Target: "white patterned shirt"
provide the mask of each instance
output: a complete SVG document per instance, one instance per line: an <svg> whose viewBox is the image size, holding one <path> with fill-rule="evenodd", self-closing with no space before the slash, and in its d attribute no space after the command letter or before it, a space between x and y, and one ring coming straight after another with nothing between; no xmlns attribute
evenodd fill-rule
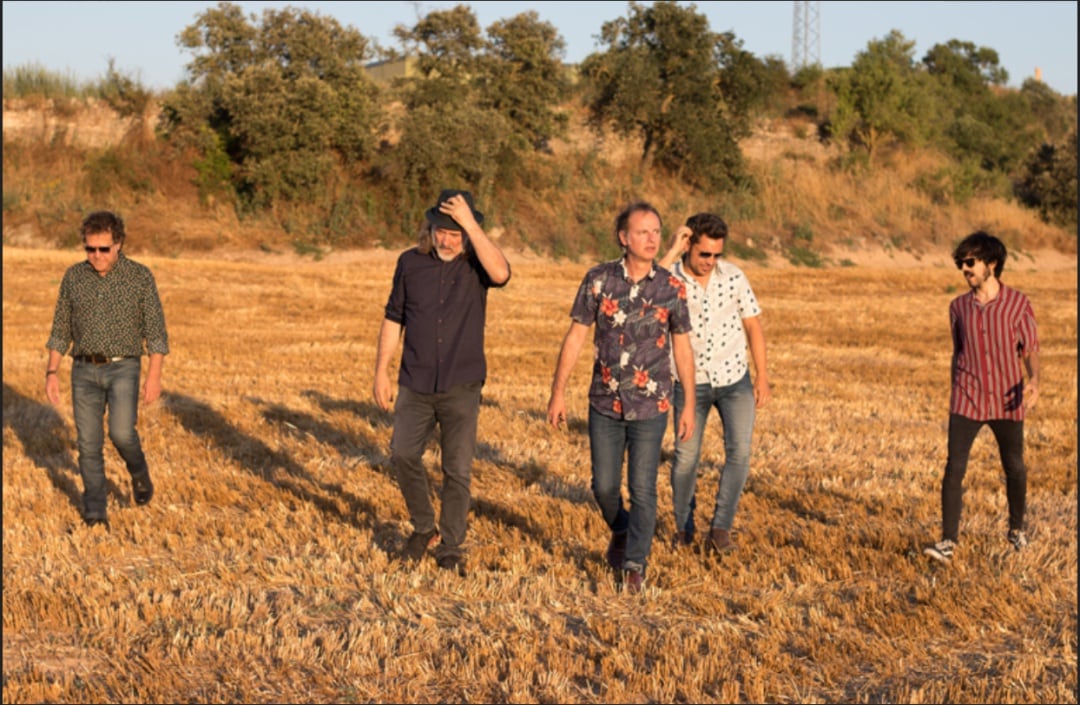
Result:
<svg viewBox="0 0 1080 705"><path fill-rule="evenodd" d="M761 315L761 309L746 276L737 265L719 259L704 287L683 267L682 260L675 262L672 271L686 283L687 300L692 323L691 339L695 360L695 385L708 384L714 387L728 386L739 381L748 372L747 340L742 320Z"/></svg>

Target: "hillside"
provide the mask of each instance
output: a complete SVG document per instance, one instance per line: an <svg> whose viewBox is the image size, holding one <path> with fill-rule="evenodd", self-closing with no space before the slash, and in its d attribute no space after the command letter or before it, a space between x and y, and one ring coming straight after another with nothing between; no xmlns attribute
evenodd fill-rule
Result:
<svg viewBox="0 0 1080 705"><path fill-rule="evenodd" d="M763 266L820 266L948 264L948 251L955 240L980 227L999 235L1022 262L1041 267L1076 267L1076 234L1041 222L1033 212L1001 200L974 199L957 205L928 195L925 184L947 172L943 158L931 153L891 153L872 171L858 173L830 168L840 152L817 141L813 125L799 119L760 121L754 134L740 145L760 192L755 198L744 194L704 194L668 178L640 170L638 142L606 134L601 140L585 128L583 111L575 109L568 138L553 142L551 155L538 157L538 171L567 174L567 186L500 193L497 204L488 203L489 226L507 249L529 255L576 259L597 255L576 231L591 231L586 242L604 242L611 218L624 200L640 197L653 201L667 217L667 229L694 211L720 211L732 228L728 257ZM410 241L372 223L353 223L337 244L298 235L288 216L240 218L229 204L199 198L191 158L168 149L155 138L156 106L141 116L121 118L102 102L4 100L4 244L25 247L64 247L74 243L74 231L84 211L103 206L121 211L129 225L129 251L168 255L235 258L307 256L322 259L347 251L383 247L396 250Z"/></svg>

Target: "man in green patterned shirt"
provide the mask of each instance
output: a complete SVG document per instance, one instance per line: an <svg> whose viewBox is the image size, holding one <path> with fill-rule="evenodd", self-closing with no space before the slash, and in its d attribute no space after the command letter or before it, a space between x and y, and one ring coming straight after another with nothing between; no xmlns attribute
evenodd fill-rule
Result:
<svg viewBox="0 0 1080 705"><path fill-rule="evenodd" d="M108 435L126 465L132 481L132 497L136 505L146 505L155 492L136 427L142 354L150 357L141 399L148 404L160 398L163 360L169 349L163 311L153 275L147 267L127 258L122 251L125 235L124 221L113 212L99 211L86 216L81 226L81 237L88 259L68 268L61 283L50 336L46 346L50 353L45 374L45 391L50 402L55 405L61 400L57 373L63 356L70 351L72 358L71 389L79 457L79 467L84 486L83 517L88 526L104 525L107 530L107 485L104 468L105 413L108 408Z"/></svg>

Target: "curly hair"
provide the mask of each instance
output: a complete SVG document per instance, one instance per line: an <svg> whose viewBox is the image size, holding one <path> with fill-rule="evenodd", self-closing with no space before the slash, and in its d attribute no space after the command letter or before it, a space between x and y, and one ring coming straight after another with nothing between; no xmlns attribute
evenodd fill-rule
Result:
<svg viewBox="0 0 1080 705"><path fill-rule="evenodd" d="M691 230L690 245L697 244L703 236L712 239L725 239L728 233L728 228L724 220L717 214L703 212L690 216L684 224Z"/></svg>
<svg viewBox="0 0 1080 705"><path fill-rule="evenodd" d="M986 263L994 265L993 269L995 278L1000 278L1007 255L1006 247L999 239L983 231L979 230L969 235L959 242L953 252L953 259L957 261L969 257L973 257Z"/></svg>
<svg viewBox="0 0 1080 705"><path fill-rule="evenodd" d="M111 233L114 243L122 245L126 236L124 222L120 216L110 211L95 211L86 216L82 222L80 229L81 239L85 242L86 236L105 233Z"/></svg>

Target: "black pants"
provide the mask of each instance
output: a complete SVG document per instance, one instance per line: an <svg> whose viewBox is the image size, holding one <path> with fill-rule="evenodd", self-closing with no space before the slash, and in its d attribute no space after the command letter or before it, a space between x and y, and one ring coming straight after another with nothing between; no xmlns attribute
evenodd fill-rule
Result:
<svg viewBox="0 0 1080 705"><path fill-rule="evenodd" d="M435 550L436 558L451 554L460 555L465 540L470 499L471 470L475 452L479 409L483 382L456 385L444 393L422 394L401 386L395 407L394 426L391 443L391 461L415 531L426 532L436 528L436 517L430 494L428 474L423 462L423 454L436 426L440 427L439 442L441 451L443 479L438 527L442 540Z"/></svg>
<svg viewBox="0 0 1080 705"><path fill-rule="evenodd" d="M1005 474L1009 519L1009 529L1023 529L1026 503L1026 470L1023 458L1024 441L1023 421L1003 420L978 421L956 414L950 414L948 434L948 456L941 488L942 510L942 538L957 541L962 507L963 485L971 448L976 437L983 425L988 425L995 436Z"/></svg>

